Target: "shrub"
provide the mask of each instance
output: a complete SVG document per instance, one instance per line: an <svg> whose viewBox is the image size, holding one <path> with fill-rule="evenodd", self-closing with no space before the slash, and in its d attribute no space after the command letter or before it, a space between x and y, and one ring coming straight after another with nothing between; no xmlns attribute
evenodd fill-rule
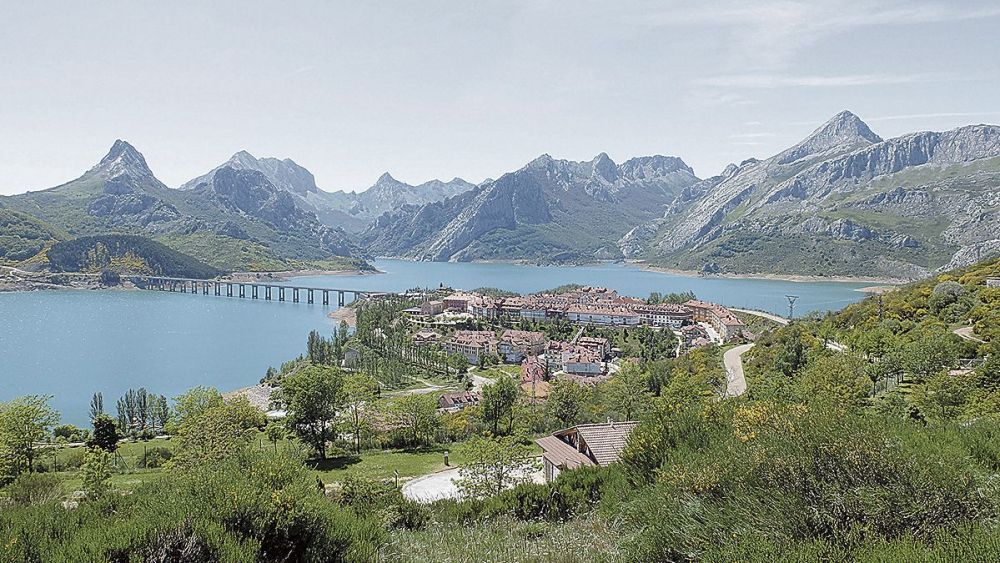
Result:
<svg viewBox="0 0 1000 563"><path fill-rule="evenodd" d="M42 504L60 499L63 494L62 486L58 477L46 474L33 473L20 475L4 490L10 501L16 505L25 506Z"/></svg>
<svg viewBox="0 0 1000 563"><path fill-rule="evenodd" d="M173 452L168 448L161 446L156 446L146 450L145 455L136 455L134 466L137 468L150 469L164 467L169 460L173 457Z"/></svg>
<svg viewBox="0 0 1000 563"><path fill-rule="evenodd" d="M375 516L389 528L419 529L423 527L429 516L426 507L403 497L400 489L390 482L380 481L350 476L342 482L338 497L340 504L353 508L356 513Z"/></svg>
<svg viewBox="0 0 1000 563"><path fill-rule="evenodd" d="M296 458L248 453L230 459L168 472L165 478L142 485L131 496L109 495L97 501L82 503L77 510L67 511L59 507L34 506L0 511L0 561L117 561L142 560L225 561L305 561L374 560L386 540L382 525L328 500L315 488L315 479ZM191 546L191 557L177 555L184 546Z"/></svg>

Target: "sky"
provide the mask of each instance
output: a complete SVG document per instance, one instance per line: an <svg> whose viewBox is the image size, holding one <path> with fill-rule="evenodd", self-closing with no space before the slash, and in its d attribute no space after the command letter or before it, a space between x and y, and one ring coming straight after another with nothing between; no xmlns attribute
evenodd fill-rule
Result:
<svg viewBox="0 0 1000 563"><path fill-rule="evenodd" d="M218 165L240 150L294 160L312 171L323 190L365 190L385 171L408 183L460 177L475 183L518 168L542 153L573 160L589 160L602 151L619 163L632 156L663 154L682 157L701 178L717 174L730 162L767 157L795 143L843 108L855 112L884 138L921 130L944 130L971 123L1000 123L1000 2L849 0L660 1L390 2L278 1L203 2L24 2L0 0L0 195L47 188L74 179L97 162L119 137L135 145L161 180L172 188Z"/></svg>

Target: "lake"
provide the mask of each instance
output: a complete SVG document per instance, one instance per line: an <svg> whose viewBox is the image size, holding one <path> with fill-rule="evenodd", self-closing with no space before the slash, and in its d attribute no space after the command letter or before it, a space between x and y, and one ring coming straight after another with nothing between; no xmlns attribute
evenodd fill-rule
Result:
<svg viewBox="0 0 1000 563"><path fill-rule="evenodd" d="M336 306L140 291L43 291L0 294L0 401L27 394L53 395L52 406L62 413L64 422L85 425L92 393L103 392L106 409L114 413L116 400L129 388L146 387L149 391L172 397L196 385L214 386L224 391L255 384L268 368L303 353L308 332L315 329L328 332L334 327L327 315ZM571 283L607 286L625 294L646 297L651 291L666 292L694 291L698 297L737 307L743 306L787 313L786 294L799 295L795 314L818 310L838 309L863 297L856 289L869 283L816 283L675 276L616 264L588 266L529 266L505 264L428 263L381 259L374 263L384 274L361 276L312 276L293 279L299 285L363 290L400 291L415 287L437 287L441 284L467 289L488 286L526 293Z"/></svg>

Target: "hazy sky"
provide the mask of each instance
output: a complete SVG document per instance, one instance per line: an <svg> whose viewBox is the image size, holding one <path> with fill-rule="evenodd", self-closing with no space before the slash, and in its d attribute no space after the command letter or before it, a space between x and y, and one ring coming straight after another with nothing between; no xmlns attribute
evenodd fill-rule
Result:
<svg viewBox="0 0 1000 563"><path fill-rule="evenodd" d="M1000 2L856 1L544 2L292 2L27 2L0 0L0 194L50 187L75 178L103 156L116 138L126 139L142 151L155 174L172 188L210 169L243 148L258 156L289 157L310 169L323 189L365 189L385 170L410 183L457 176L476 182L516 168L544 152L561 159L588 160L603 150L618 162L635 155L662 154L681 156L703 178L717 173L729 162L770 155L792 144L842 108L856 112L883 138L923 129L942 130L969 123L1000 123Z"/></svg>

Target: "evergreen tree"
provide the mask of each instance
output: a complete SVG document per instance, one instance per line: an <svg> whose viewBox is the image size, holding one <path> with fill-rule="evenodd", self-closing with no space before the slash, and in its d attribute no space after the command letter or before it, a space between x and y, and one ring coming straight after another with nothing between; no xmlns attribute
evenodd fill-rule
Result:
<svg viewBox="0 0 1000 563"><path fill-rule="evenodd" d="M114 452L117 448L118 443L121 438L115 421L108 415L103 413L95 417L92 422L94 429L92 439L86 444L90 448L98 448L110 452Z"/></svg>

